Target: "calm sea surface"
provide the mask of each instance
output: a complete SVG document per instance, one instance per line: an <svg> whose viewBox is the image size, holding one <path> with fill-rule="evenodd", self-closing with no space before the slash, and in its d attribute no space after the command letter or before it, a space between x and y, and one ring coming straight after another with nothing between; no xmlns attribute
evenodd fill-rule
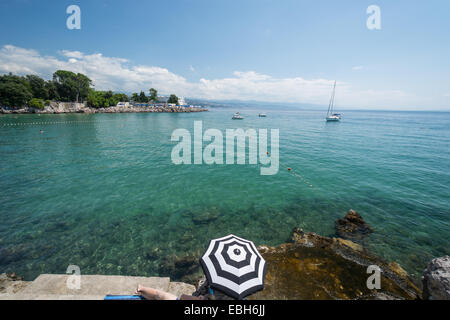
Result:
<svg viewBox="0 0 450 320"><path fill-rule="evenodd" d="M334 234L334 222L352 208L358 211L375 230L364 242L367 247L387 260L394 260L417 278L427 262L434 257L450 253L450 113L346 111L341 123L325 123L323 111L283 110L264 108L268 118L258 118L261 109L247 107L240 110L246 120L234 121L230 118L237 108L212 108L210 112L180 114L0 115L0 272L16 272L30 280L42 273L64 273L70 264L79 265L83 274L161 275L177 277L161 267L166 258L191 254L201 255L210 240L230 233L253 240L257 244L277 245L288 240L294 226L329 236ZM261 177L258 165L173 165L170 157L174 142L170 141L172 130L183 127L193 132L194 120L202 120L204 129L215 128L224 131L228 128L278 128L280 133L280 160L282 165L277 175ZM288 171L285 167L291 167L302 179Z"/></svg>

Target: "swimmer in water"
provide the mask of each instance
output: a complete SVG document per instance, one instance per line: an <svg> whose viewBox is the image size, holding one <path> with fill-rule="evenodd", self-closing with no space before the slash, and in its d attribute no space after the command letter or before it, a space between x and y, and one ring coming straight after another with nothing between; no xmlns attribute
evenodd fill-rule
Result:
<svg viewBox="0 0 450 320"><path fill-rule="evenodd" d="M40 130L41 135L43 132L43 130Z"/></svg>

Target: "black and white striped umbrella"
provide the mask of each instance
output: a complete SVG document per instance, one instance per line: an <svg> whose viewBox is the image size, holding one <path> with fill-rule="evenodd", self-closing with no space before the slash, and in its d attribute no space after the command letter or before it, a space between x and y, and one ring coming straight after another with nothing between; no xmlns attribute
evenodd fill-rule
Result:
<svg viewBox="0 0 450 320"><path fill-rule="evenodd" d="M204 272L211 287L215 288L236 299L242 299L251 294L264 288L264 280L266 272L266 263L256 248L252 241L246 240L233 235L229 235L225 237L211 240L207 250L200 260Z"/></svg>

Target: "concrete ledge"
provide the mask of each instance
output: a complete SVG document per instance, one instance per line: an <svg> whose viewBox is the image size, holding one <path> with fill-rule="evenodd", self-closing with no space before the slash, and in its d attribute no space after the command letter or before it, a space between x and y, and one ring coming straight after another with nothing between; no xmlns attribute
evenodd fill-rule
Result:
<svg viewBox="0 0 450 320"><path fill-rule="evenodd" d="M107 294L118 295L134 295L138 284L172 293L178 296L185 294L191 295L195 290L194 286L186 283L178 282L170 282L170 278L166 277L143 277L121 276L91 275L82 275L80 289L69 289L67 283L70 279L71 275L62 275L42 274L31 282L27 282L11 280L8 287L0 293L0 300L103 300ZM12 290L13 284L17 290Z"/></svg>
<svg viewBox="0 0 450 320"><path fill-rule="evenodd" d="M32 294L23 294L19 293L17 294L0 294L0 300L104 300L104 295L62 295L40 294L36 295Z"/></svg>
<svg viewBox="0 0 450 320"><path fill-rule="evenodd" d="M70 275L58 275L42 274L23 290L19 293L23 294L44 295L76 295L91 296L102 295L103 297L108 294L118 294L125 295L134 294L138 284L145 286L167 291L169 290L170 278L148 277L114 276L96 275L82 275L80 289L76 290L67 288L67 282Z"/></svg>

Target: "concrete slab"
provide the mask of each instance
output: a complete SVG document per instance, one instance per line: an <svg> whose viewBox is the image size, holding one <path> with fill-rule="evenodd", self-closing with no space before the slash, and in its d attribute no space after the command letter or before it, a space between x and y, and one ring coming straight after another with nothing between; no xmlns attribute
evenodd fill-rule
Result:
<svg viewBox="0 0 450 320"><path fill-rule="evenodd" d="M106 294L127 295L134 294L138 284L145 286L167 291L169 290L170 279L158 277L141 277L119 276L91 275L82 275L80 289L68 289L67 282L71 275L59 275L43 274L38 277L30 284L20 292L20 294L37 296L42 295L73 296L102 296L102 299Z"/></svg>
<svg viewBox="0 0 450 320"><path fill-rule="evenodd" d="M36 295L32 294L25 294L19 293L17 294L0 294L0 300L104 300L104 295L62 295L40 294Z"/></svg>

